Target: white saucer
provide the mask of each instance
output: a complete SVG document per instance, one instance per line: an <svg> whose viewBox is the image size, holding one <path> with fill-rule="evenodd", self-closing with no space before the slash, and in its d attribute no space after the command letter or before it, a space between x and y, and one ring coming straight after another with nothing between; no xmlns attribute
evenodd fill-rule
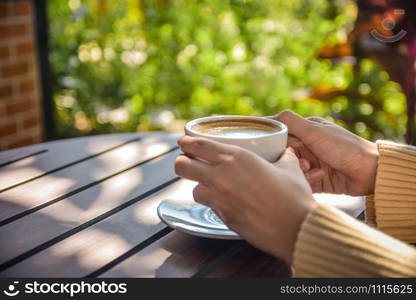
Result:
<svg viewBox="0 0 416 300"><path fill-rule="evenodd" d="M191 201L167 199L161 202L158 207L157 211L159 218L171 228L193 235L203 237L220 239L239 240L243 239L238 234L230 230L214 212L208 207ZM314 196L317 202L320 203L333 206L356 218L364 209L364 201L363 197L352 197L344 195L316 194Z"/></svg>
<svg viewBox="0 0 416 300"><path fill-rule="evenodd" d="M203 237L221 239L240 240L241 238L238 234L230 230L214 212L209 207L199 204L183 204L170 200L164 200L159 205L157 211L159 218L171 228L193 235Z"/></svg>

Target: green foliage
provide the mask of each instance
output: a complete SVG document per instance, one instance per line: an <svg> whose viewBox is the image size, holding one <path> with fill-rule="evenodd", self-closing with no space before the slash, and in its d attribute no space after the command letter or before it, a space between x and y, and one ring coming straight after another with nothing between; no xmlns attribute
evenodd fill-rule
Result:
<svg viewBox="0 0 416 300"><path fill-rule="evenodd" d="M49 1L51 48L50 57L54 75L53 85L59 134L63 136L142 130L179 130L187 119L214 114L271 115L288 108L306 116L315 115L328 116L349 129L367 138L396 137L404 134L405 120L405 99L399 88L377 64L369 60L361 60L355 70L351 63L317 58L323 46L344 42L355 18L355 4L349 1L307 0L207 0L202 1L176 0L122 0L116 1L100 0L70 1ZM336 97L323 100L313 96L316 90L340 90Z"/></svg>

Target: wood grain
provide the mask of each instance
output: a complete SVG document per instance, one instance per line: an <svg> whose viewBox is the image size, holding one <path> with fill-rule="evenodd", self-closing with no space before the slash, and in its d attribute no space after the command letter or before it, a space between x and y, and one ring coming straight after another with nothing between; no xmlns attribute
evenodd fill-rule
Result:
<svg viewBox="0 0 416 300"><path fill-rule="evenodd" d="M137 138L139 134L100 136L53 142L0 153L0 164L17 158L18 160L0 168L0 189L24 181L31 180L0 194L0 277L83 277L93 274L100 277L253 277L291 277L291 268L282 261L266 254L242 241L228 241L195 237L168 229L158 218L156 209L160 201L168 198L179 199L185 203L192 202L192 189L196 183L181 179L177 182L173 167L173 160L179 152L176 148L177 135L165 133L153 133L143 134L143 139L124 144L128 139ZM361 208L361 201L355 201L353 206L341 208L355 216ZM26 158L18 158L46 148L48 151ZM320 201L335 203L338 199L320 197Z"/></svg>
<svg viewBox="0 0 416 300"><path fill-rule="evenodd" d="M133 133L128 134L108 135L70 139L51 142L33 146L7 151L0 153L0 162L3 163L42 150L49 150L37 156L31 156L8 165L4 167L0 168L0 191L14 185L42 175L55 169L107 150L130 140L139 138L144 134Z"/></svg>
<svg viewBox="0 0 416 300"><path fill-rule="evenodd" d="M281 277L284 278L291 277L292 275L291 267L283 261L265 253L247 244L240 252L223 264L214 269L211 273L207 274L207 277L227 277L250 278L269 278L267 277L277 278Z"/></svg>
<svg viewBox="0 0 416 300"><path fill-rule="evenodd" d="M27 210L32 209L43 208L44 203L59 201L79 192L85 187L89 187L100 182L117 173L133 167L176 147L176 135L156 134L154 135L148 135L141 140L127 144L114 150L51 174L35 180L2 193L0 193L0 224L8 223L16 214L24 214ZM84 208L87 208L87 204L94 200L92 197L97 195L91 195L90 198L85 200Z"/></svg>
<svg viewBox="0 0 416 300"><path fill-rule="evenodd" d="M114 208L146 192L155 188L159 185L176 177L173 170L173 161L180 151L174 151L155 160L121 174L54 204L4 226L0 227L0 244L7 245L0 253L0 265L7 261L28 251L76 227L81 225Z"/></svg>
<svg viewBox="0 0 416 300"><path fill-rule="evenodd" d="M0 154L0 165L5 164L6 164L11 161L19 160L20 158L25 157L31 154L36 153L40 151L47 150L46 143L42 143L44 144L39 144L18 148L9 150L1 151Z"/></svg>
<svg viewBox="0 0 416 300"><path fill-rule="evenodd" d="M157 193L148 197L89 227L38 253L7 269L0 273L0 277L83 277L105 265L154 234L166 227L158 218L156 210L161 200L168 198L181 198L185 196L190 197L194 184L185 180L181 180ZM156 256L155 260L143 264L143 269L155 268L164 261L158 261ZM46 227L52 221L48 219L44 223ZM156 252L161 251L159 247Z"/></svg>
<svg viewBox="0 0 416 300"><path fill-rule="evenodd" d="M125 260L99 277L156 277L160 278L173 277L191 277L197 272L213 261L219 255L231 247L237 241L219 240L191 236L180 232L174 231L143 250Z"/></svg>
<svg viewBox="0 0 416 300"><path fill-rule="evenodd" d="M38 155L46 153L49 150L45 149L41 149L41 150L25 153L20 156L16 155L14 155L8 160L3 160L3 162L0 162L0 168L8 165L13 164L25 159Z"/></svg>

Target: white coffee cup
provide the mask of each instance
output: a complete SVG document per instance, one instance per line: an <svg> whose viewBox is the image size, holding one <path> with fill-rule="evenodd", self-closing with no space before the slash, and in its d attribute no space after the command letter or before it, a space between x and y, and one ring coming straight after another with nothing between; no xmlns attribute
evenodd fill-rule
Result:
<svg viewBox="0 0 416 300"><path fill-rule="evenodd" d="M189 136L207 138L216 141L241 147L255 153L270 162L276 161L284 151L287 145L288 130L285 124L275 120L261 117L244 116L226 115L214 116L195 119L185 124L185 134ZM254 123L252 132L249 126Z"/></svg>

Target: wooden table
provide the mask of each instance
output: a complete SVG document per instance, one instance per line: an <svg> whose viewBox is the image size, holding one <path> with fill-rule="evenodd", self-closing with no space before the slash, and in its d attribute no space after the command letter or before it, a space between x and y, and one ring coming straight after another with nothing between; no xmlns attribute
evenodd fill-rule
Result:
<svg viewBox="0 0 416 300"><path fill-rule="evenodd" d="M189 199L194 183L177 177L173 169L173 161L179 153L176 143L178 135L160 132L107 135L63 140L0 152L0 277L286 277L291 276L291 268L280 260L263 253L242 241L217 240L197 237L174 231L159 221L156 209L161 200L168 198ZM354 215L363 209L355 207Z"/></svg>

